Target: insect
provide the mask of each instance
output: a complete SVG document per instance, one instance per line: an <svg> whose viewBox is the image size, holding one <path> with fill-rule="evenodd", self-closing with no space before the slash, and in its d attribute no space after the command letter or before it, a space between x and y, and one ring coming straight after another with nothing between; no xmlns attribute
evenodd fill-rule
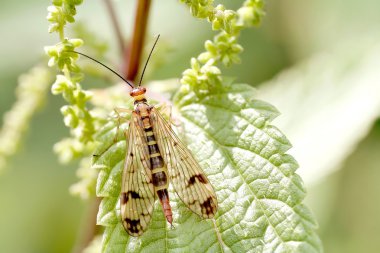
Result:
<svg viewBox="0 0 380 253"><path fill-rule="evenodd" d="M121 218L125 230L132 236L140 236L147 229L153 213L156 197L160 200L163 212L168 223L172 225L173 217L168 188L170 182L181 201L192 211L203 218L213 218L216 212L218 203L215 192L196 159L171 128L171 126L154 106L149 105L145 96L146 89L140 85L146 67L155 46L159 38L158 35L146 62L138 86L135 86L110 68L86 55L79 53L99 63L110 70L121 78L132 88L130 95L134 100L134 108L132 112L128 130L125 134L127 143L127 149L123 173L120 198ZM126 112L129 110L119 108L119 111Z"/></svg>

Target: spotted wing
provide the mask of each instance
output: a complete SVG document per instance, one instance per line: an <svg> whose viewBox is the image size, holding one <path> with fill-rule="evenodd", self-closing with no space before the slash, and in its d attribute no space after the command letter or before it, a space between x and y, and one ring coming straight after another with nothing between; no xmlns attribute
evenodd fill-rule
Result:
<svg viewBox="0 0 380 253"><path fill-rule="evenodd" d="M140 118L133 112L126 139L127 137L128 144L122 180L122 185L120 199L121 214L123 226L128 233L133 236L139 236L146 230L151 218L153 212L155 199L154 187L152 183L152 173L151 175L148 147L144 137L143 130L140 125Z"/></svg>
<svg viewBox="0 0 380 253"><path fill-rule="evenodd" d="M212 218L215 214L217 210L217 199L213 188L206 177L199 164L188 149L180 140L174 132L168 122L162 116L157 109L152 108L151 113L151 118L153 125L153 129L161 153L168 168L170 181L179 197L191 211L204 218Z"/></svg>

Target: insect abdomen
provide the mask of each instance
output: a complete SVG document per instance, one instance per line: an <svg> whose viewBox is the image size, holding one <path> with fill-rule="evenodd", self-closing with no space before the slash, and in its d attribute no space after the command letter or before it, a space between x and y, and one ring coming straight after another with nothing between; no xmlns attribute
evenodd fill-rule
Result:
<svg viewBox="0 0 380 253"><path fill-rule="evenodd" d="M168 172L162 157L154 135L153 130L151 126L144 128L146 135L147 143L149 152L152 174L152 178L156 193L160 200L163 210L165 216L168 222L172 225L172 213L169 198L168 189L167 191L168 185L168 178L167 176Z"/></svg>

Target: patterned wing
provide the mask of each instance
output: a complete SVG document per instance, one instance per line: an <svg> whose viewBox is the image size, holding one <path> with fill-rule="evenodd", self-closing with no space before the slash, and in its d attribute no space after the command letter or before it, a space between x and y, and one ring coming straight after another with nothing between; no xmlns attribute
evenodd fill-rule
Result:
<svg viewBox="0 0 380 253"><path fill-rule="evenodd" d="M128 141L128 146L125 160L125 164L122 179L122 185L120 199L121 214L123 226L128 233L133 236L139 236L146 230L151 218L154 208L155 196L154 187L152 183L152 178L149 159L148 149L144 135L140 126L140 120L136 113L133 113L128 132L126 137Z"/></svg>
<svg viewBox="0 0 380 253"><path fill-rule="evenodd" d="M173 185L175 190L179 197L191 211L204 218L212 218L215 214L217 210L217 199L213 188L206 177L199 164L185 145L181 142L168 123L158 111L158 110L152 107L151 114L151 118L153 125L153 129L161 153L168 168L170 181Z"/></svg>

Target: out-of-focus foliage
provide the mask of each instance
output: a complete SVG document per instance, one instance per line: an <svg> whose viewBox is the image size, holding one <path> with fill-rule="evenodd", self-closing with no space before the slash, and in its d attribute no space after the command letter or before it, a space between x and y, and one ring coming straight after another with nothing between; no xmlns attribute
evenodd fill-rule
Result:
<svg viewBox="0 0 380 253"><path fill-rule="evenodd" d="M0 171L5 167L7 158L16 152L32 118L37 110L45 103L47 92L50 86L50 83L52 79L52 75L46 67L39 66L33 68L26 74L20 76L18 85L16 91L17 102L12 107L4 116L4 123L0 130Z"/></svg>
<svg viewBox="0 0 380 253"><path fill-rule="evenodd" d="M70 191L73 195L77 195L81 197L83 199L88 199L95 195L95 190L97 174L97 170L91 169L91 158L85 158L80 161L80 165L76 173L80 181L74 184L70 187Z"/></svg>
<svg viewBox="0 0 380 253"><path fill-rule="evenodd" d="M61 125L61 117L56 114L62 104L62 99L49 97L49 106L30 123L31 131L20 154L10 161L6 173L0 177L0 199L2 203L0 214L0 243L5 252L68 252L73 244L81 209L76 199L68 196L67 189L74 180L73 171L60 167L51 151L51 145L61 137L67 136L67 132ZM359 45L363 43L359 38L378 38L380 18L378 11L380 4L378 0L348 1L328 0L315 1L291 0L267 1L267 14L261 29L242 34L240 42L246 52L240 55L242 64L233 66L224 72L237 77L239 82L259 84L264 80L272 79L275 74L290 66L315 54L330 52L348 42ZM366 137L366 129L359 135L349 138L352 155L347 158L349 146L342 148L345 154L335 161L341 160L341 166L334 168L330 163L328 171L336 171L313 181L313 186L308 185L308 204L312 206L321 226L319 233L322 238L326 252L376 252L380 245L378 238L380 204L376 200L380 191L378 181L380 126L377 122ZM46 35L46 22L42 18L46 11L46 1L39 0L27 2L4 0L0 12L0 30L2 37L7 39L2 41L0 66L2 90L0 97L0 115L10 108L13 101L16 77L30 68L41 54L41 48L48 41L57 42ZM188 58L201 52L203 47L198 43L209 37L206 25L188 18L187 8L182 8L174 1L163 1L158 4L153 1L154 22L150 22L152 34L160 34L175 48L165 56L166 64L153 72L151 78L180 77L180 73L188 64ZM365 80L366 67L357 61L367 62L368 49L360 50L353 46L348 54L357 53L358 58L352 57L352 64L346 64L344 55L332 54L327 58L339 66L341 61L345 68L331 76L323 72L329 69L318 65L320 82L313 82L313 91L317 92L319 86L329 82L329 76L339 83ZM104 7L99 0L85 2L89 7L80 9L77 17L91 26L93 30L109 41L113 40L108 18L104 13ZM133 10L132 1L116 1L122 24L128 24L134 18L127 10ZM290 111L275 101L270 101L283 113L276 119L281 126L285 121L294 126L298 125L290 120L298 112ZM303 64L298 64L296 69L280 77L292 80L300 80L304 74ZM334 108L334 99L329 100L329 89L322 89L326 98L324 106ZM365 126L370 127L376 116L365 109L367 122ZM111 41L110 51L106 57L112 61L118 59ZM241 1L220 1L235 10ZM282 126L292 143L297 145L293 132ZM85 87L92 87L93 83L88 78L80 83ZM314 114L323 115L329 110L313 110ZM340 117L331 117L332 124L338 125ZM343 138L337 130L335 135L330 141ZM301 171L308 171L301 160ZM91 22L95 13L99 22ZM190 26L194 28L190 34L186 28ZM362 89L358 84L358 93L364 94ZM301 77L292 76L295 70ZM368 66L368 72L377 66ZM319 65L328 65L326 61L322 61ZM286 97L291 91L284 89ZM354 79L350 73L358 73ZM361 122L355 122L359 130ZM106 86L107 82L99 83ZM343 142L338 148L347 143ZM31 234L30 227L34 228Z"/></svg>
<svg viewBox="0 0 380 253"><path fill-rule="evenodd" d="M299 160L301 168L300 173L307 183L311 184L319 181L341 167L343 163L356 147L359 141L366 137L380 114L380 74L379 70L380 62L380 45L375 38L363 37L360 43L347 43L314 56L313 58L298 65L282 73L276 78L260 86L260 98L275 104L277 108L281 108L283 114L287 114L287 117L281 117L278 124L288 134L294 146L291 152Z"/></svg>

